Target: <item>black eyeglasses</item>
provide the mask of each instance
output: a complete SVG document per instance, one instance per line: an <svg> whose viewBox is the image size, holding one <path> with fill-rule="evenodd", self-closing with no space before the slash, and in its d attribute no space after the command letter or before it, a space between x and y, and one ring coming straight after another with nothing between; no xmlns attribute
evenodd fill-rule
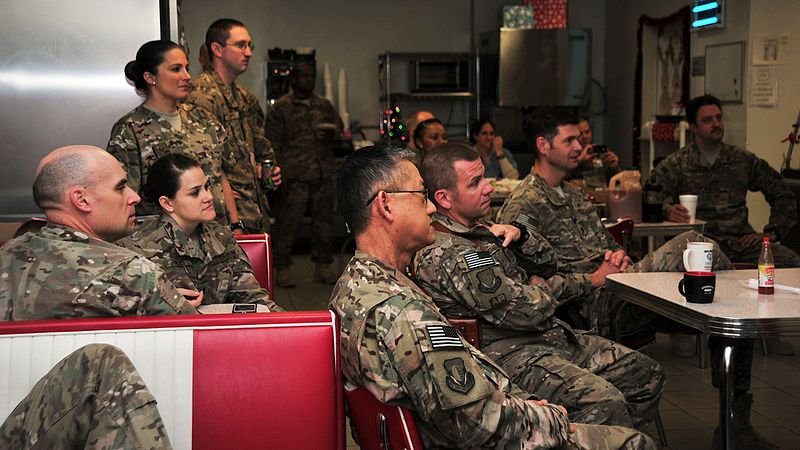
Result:
<svg viewBox="0 0 800 450"><path fill-rule="evenodd" d="M374 195L373 194L365 205L368 206L376 199L380 192L388 194L413 193L422 194L427 205L428 199L428 190L426 189L421 190L381 190L377 191Z"/></svg>
<svg viewBox="0 0 800 450"><path fill-rule="evenodd" d="M223 43L223 46L232 46L237 48L240 50L244 51L245 49L249 47L251 51L254 51L255 47L255 46L252 42L242 41L236 41L238 42L228 43Z"/></svg>

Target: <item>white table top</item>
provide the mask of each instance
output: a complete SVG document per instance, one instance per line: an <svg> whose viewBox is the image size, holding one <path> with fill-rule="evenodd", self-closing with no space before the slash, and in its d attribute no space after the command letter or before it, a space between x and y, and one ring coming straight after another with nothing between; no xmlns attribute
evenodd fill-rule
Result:
<svg viewBox="0 0 800 450"><path fill-rule="evenodd" d="M713 335L736 337L756 337L767 335L800 334L800 295L777 292L773 295L761 295L755 290L741 285L739 281L754 278L758 275L755 270L717 271L716 289L713 304L688 303L678 291L678 283L684 274L677 272L651 273L628 273L609 275L607 279L608 289L623 299L652 310L679 322ZM800 269L777 269L775 273L776 283L800 288Z"/></svg>

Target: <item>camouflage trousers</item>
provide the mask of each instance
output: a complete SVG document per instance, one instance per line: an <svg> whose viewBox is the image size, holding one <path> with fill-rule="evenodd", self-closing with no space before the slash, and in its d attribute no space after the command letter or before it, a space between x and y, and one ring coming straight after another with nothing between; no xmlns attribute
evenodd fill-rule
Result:
<svg viewBox="0 0 800 450"><path fill-rule="evenodd" d="M722 249L731 261L744 263L757 264L762 248L762 242L759 241L748 247L742 248L738 245L727 245L725 242L720 245ZM800 267L800 256L791 249L779 243L771 243L771 248L773 255L775 266L779 268L795 268Z"/></svg>
<svg viewBox="0 0 800 450"><path fill-rule="evenodd" d="M334 189L332 180L319 179L310 181L288 180L286 190L280 194L276 201L275 210L276 221L273 230L275 238L274 254L276 266L291 266L291 251L296 239L296 234L306 212L310 211L312 222L312 231L311 236L312 242L311 253L312 261L324 264L329 264L333 261L331 246L331 224L334 211Z"/></svg>
<svg viewBox="0 0 800 450"><path fill-rule="evenodd" d="M0 449L108 448L119 449L170 449L171 445L154 398L126 355L116 347L102 344L91 344L77 350L62 360L34 386L32 390L15 408L0 428Z"/></svg>
<svg viewBox="0 0 800 450"><path fill-rule="evenodd" d="M549 338L532 345L517 345L502 353L503 341L499 341L483 349L492 358L507 372L511 380L525 391L537 397L565 407L572 422L602 425L617 425L642 430L655 416L666 377L657 362L643 354L601 337L587 334L577 334L577 342L566 338L560 327L545 332Z"/></svg>
<svg viewBox="0 0 800 450"><path fill-rule="evenodd" d="M613 450L617 449L632 450L655 450L658 448L649 436L642 432L619 426L605 426L574 423L575 432L570 434L567 443L561 448L565 449L598 450Z"/></svg>

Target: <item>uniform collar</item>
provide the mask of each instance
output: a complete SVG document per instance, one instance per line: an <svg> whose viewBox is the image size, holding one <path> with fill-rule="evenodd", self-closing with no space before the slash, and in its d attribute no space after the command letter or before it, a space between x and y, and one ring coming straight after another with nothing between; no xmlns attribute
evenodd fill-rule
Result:
<svg viewBox="0 0 800 450"><path fill-rule="evenodd" d="M534 169L531 174L531 178L529 182L530 185L544 193L550 203L557 206L562 206L568 203L566 194L569 188L564 180L561 181L559 185L564 195L553 187L551 187L543 177Z"/></svg>
<svg viewBox="0 0 800 450"><path fill-rule="evenodd" d="M37 234L43 238L48 239L59 240L67 242L78 242L87 244L93 241L105 242L76 229L60 224L49 222L41 228Z"/></svg>
<svg viewBox="0 0 800 450"><path fill-rule="evenodd" d="M732 161L735 148L734 146L721 142L719 155L717 157L713 165L709 166L708 164L702 156L699 149L693 140L686 148L687 148L690 163L696 166L700 166L709 168L713 168L718 166L725 165Z"/></svg>
<svg viewBox="0 0 800 450"><path fill-rule="evenodd" d="M166 239L172 243L177 253L181 255L190 257L195 256L189 251L195 244L191 242L189 238L172 218L162 213L159 220L159 232L163 234ZM197 252L205 254L210 257L223 253L225 249L224 245L214 234L206 224L201 222L198 226L200 239L199 240L200 247Z"/></svg>
<svg viewBox="0 0 800 450"><path fill-rule="evenodd" d="M432 215L432 219L440 224L455 234L471 236L495 236L486 228L486 224L484 221L480 221L473 227L469 228L445 215L440 213L438 211Z"/></svg>
<svg viewBox="0 0 800 450"><path fill-rule="evenodd" d="M354 259L364 262L370 263L376 266L391 277L396 282L412 290L422 296L426 299L430 300L430 297L401 271L380 259L357 249L354 255Z"/></svg>

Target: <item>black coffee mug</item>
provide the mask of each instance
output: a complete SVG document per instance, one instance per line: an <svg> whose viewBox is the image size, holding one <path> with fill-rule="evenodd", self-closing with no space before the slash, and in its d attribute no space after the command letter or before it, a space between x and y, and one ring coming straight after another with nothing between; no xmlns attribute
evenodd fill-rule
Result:
<svg viewBox="0 0 800 450"><path fill-rule="evenodd" d="M679 281L678 288L679 292L685 297L688 302L697 303L712 303L715 291L715 281L716 277L713 272L690 271L684 273L683 279Z"/></svg>

